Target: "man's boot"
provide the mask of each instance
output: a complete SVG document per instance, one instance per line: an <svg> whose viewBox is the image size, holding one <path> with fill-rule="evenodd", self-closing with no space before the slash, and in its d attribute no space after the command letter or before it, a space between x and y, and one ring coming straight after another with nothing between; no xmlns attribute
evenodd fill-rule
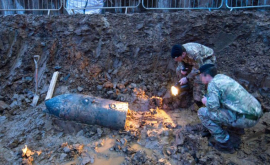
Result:
<svg viewBox="0 0 270 165"><path fill-rule="evenodd" d="M231 141L230 138L227 142L223 143L217 142L217 140L214 146L214 148L218 150L218 151L231 153L231 154L235 152L234 146Z"/></svg>
<svg viewBox="0 0 270 165"><path fill-rule="evenodd" d="M228 126L227 131L231 134L240 135L244 135L245 134L245 130L243 128L229 127Z"/></svg>
<svg viewBox="0 0 270 165"><path fill-rule="evenodd" d="M233 153L235 152L235 149L239 148L240 142L241 144L241 139L237 136L233 135L235 136L230 136L229 140L224 143L221 143L213 139L215 138L211 137L209 140L210 147L211 146L212 146L219 151L223 152L227 152L232 154Z"/></svg>

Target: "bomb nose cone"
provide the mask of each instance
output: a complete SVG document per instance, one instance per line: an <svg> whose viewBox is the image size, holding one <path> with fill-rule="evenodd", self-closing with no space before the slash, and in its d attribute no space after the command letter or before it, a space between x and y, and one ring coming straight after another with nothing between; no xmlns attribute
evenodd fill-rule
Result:
<svg viewBox="0 0 270 165"><path fill-rule="evenodd" d="M59 97L56 97L45 101L45 104L49 113L52 114L53 114L59 117L60 112L61 108L61 107L63 104L63 99L59 99Z"/></svg>

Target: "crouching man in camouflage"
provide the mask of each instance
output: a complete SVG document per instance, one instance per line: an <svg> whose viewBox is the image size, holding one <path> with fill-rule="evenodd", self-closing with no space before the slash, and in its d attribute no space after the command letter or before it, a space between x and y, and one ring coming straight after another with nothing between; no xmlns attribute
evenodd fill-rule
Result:
<svg viewBox="0 0 270 165"><path fill-rule="evenodd" d="M203 65L204 64L215 64L216 62L216 57L215 57L213 49L210 48L205 46L198 43L185 43L187 44L179 45L174 45L172 48L171 52L171 56L174 60L178 62L178 66L176 70L176 75L177 73L178 78L180 78L180 85L183 85L189 83L190 87L191 85L193 89L193 97L195 102L198 106L198 107L202 106L201 100L205 92L206 87L205 86L201 81L198 72L199 74L199 67Z"/></svg>
<svg viewBox="0 0 270 165"><path fill-rule="evenodd" d="M208 84L206 97L202 97L202 103L207 107L203 107L198 110L198 115L203 125L203 126L207 128L214 138L212 144L217 150L223 151L234 152L235 143L235 139L229 135L227 131L222 128L222 126L226 126L232 129L236 129L244 131L243 128L247 128L255 126L259 119L263 114L260 103L250 94L244 89L241 85L231 78L227 76L222 74L218 74L215 66L211 64L205 64L199 68L200 74L201 79L203 84Z"/></svg>

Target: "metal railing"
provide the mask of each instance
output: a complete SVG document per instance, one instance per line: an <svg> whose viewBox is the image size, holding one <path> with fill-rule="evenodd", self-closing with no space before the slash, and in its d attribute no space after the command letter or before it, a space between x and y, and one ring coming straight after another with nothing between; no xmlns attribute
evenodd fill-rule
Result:
<svg viewBox="0 0 270 165"><path fill-rule="evenodd" d="M49 10L53 11L60 10L62 7L62 0L0 0L0 11L49 11Z"/></svg>
<svg viewBox="0 0 270 165"><path fill-rule="evenodd" d="M173 10L182 9L209 9L209 10L213 9L217 9L221 8L223 4L223 0L164 0L166 1L158 0L142 0L142 4L145 9L155 9L166 10L170 10L175 9Z"/></svg>
<svg viewBox="0 0 270 165"><path fill-rule="evenodd" d="M226 0L226 7L232 10L234 9L253 8L270 7L270 0Z"/></svg>
<svg viewBox="0 0 270 165"><path fill-rule="evenodd" d="M132 10L136 10L142 7L148 10L153 10L151 9L160 10L172 10L195 9L220 9L222 6L225 0L141 0L80 0L0 0L0 13L5 12L9 14L16 14L14 13L24 14L24 11L41 11L48 11L48 15L50 11L59 11L63 7L67 10L80 10L105 9L111 9L122 11L122 9L126 9L131 8ZM270 7L270 0L226 0L226 7L230 9L237 9L266 7Z"/></svg>
<svg viewBox="0 0 270 165"><path fill-rule="evenodd" d="M136 8L140 5L141 1L140 3L141 0L100 0L102 1L94 0L72 0L74 1L69 0L65 0L64 3L65 10L66 9L80 10L89 9L109 9L126 8ZM96 5L91 5L94 4ZM96 3L93 3L94 2Z"/></svg>

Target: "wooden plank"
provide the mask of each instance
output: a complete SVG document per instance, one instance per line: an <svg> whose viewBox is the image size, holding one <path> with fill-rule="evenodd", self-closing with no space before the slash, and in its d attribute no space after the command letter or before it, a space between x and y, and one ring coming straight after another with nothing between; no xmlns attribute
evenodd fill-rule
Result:
<svg viewBox="0 0 270 165"><path fill-rule="evenodd" d="M55 71L51 80L50 85L48 90L47 95L45 99L46 100L51 99L53 94L54 90L57 80L59 73L57 70L56 73Z"/></svg>

